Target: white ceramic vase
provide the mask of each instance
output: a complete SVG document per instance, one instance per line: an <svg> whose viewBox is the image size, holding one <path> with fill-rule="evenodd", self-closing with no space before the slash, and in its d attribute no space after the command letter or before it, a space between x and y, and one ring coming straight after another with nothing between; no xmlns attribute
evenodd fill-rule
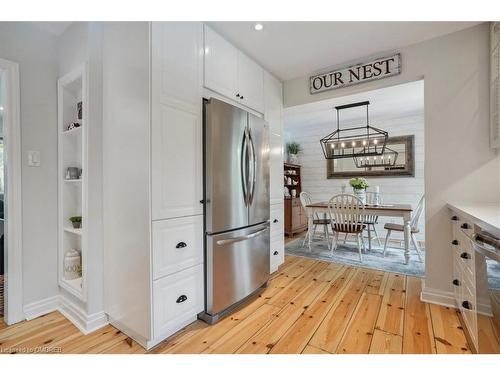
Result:
<svg viewBox="0 0 500 375"><path fill-rule="evenodd" d="M289 154L289 163L293 164L297 164L297 165L299 164L299 160L297 154Z"/></svg>
<svg viewBox="0 0 500 375"><path fill-rule="evenodd" d="M353 192L355 196L359 198L362 202L364 204L366 204L366 189L357 189L353 188Z"/></svg>

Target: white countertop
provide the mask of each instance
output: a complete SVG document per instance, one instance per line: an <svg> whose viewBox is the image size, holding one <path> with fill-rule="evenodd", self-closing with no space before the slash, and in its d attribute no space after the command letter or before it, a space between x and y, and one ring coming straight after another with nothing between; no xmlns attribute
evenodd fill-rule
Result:
<svg viewBox="0 0 500 375"><path fill-rule="evenodd" d="M463 203L465 204L448 203L447 206L452 210L459 214L465 215L476 224L484 230L499 238L500 238L500 203Z"/></svg>

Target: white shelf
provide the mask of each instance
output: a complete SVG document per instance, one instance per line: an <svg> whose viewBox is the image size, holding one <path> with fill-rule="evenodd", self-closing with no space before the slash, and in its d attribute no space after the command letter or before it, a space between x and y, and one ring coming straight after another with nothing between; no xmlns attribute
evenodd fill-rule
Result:
<svg viewBox="0 0 500 375"><path fill-rule="evenodd" d="M81 129L82 131L83 126L80 126L80 127L69 130L65 130L61 132L66 135L75 134L81 134Z"/></svg>
<svg viewBox="0 0 500 375"><path fill-rule="evenodd" d="M58 233L59 237L58 262L58 279L60 287L83 302L87 299L86 281L81 278L70 280L64 279L64 258L67 251L74 248L79 248L81 252L82 269L88 269L86 255L86 232L79 228L73 228L68 219L75 215L82 215L84 222L87 217L87 200L86 181L87 141L87 130L85 126L87 117L86 106L88 102L87 91L87 77L86 66L83 65L58 80L58 167L59 171L58 180ZM83 175L76 179L66 179L67 167L77 167L83 169ZM82 113L82 119L78 119L78 102L83 102ZM68 130L68 125L73 122L78 122L81 126Z"/></svg>
<svg viewBox="0 0 500 375"><path fill-rule="evenodd" d="M82 229L80 228L65 227L64 230L66 232L81 236L82 234Z"/></svg>
<svg viewBox="0 0 500 375"><path fill-rule="evenodd" d="M82 298L82 294L83 290L82 285L82 277L77 278L69 280L62 278L61 281L60 285L69 292L79 298Z"/></svg>

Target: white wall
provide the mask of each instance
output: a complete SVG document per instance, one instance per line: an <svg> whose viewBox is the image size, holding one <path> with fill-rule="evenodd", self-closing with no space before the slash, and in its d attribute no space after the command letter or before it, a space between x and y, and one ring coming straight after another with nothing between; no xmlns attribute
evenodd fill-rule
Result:
<svg viewBox="0 0 500 375"><path fill-rule="evenodd" d="M424 114L420 113L402 115L398 117L392 116L387 118L381 117L370 117L371 124L389 132L389 136L415 135L415 177L376 178L372 177L367 178L370 185L369 191L373 186L380 186L382 202L387 203L401 203L410 204L415 207L424 192ZM285 130L287 141L295 141L301 144L303 150L299 155L299 159L302 166L301 172L302 178L302 190L312 194L314 200L328 201L334 194L340 193L342 184L347 185L347 192L351 191L349 184L349 179L328 179L326 171L326 161L323 155L319 140L333 130L333 122L329 124L319 124L315 126L304 126L287 128L285 123ZM380 217L377 231L379 236L385 237L384 222L403 223L397 218L388 218ZM420 239L424 239L425 227L423 217L419 226L421 232L418 235ZM395 233L391 238L402 238L402 234Z"/></svg>
<svg viewBox="0 0 500 375"><path fill-rule="evenodd" d="M0 22L0 58L18 62L20 70L22 173L23 237L23 283L24 287L23 300L24 305L57 295L57 122L56 90L57 70L57 38L50 34L33 28L27 23ZM41 155L41 167L27 167L27 150L39 150Z"/></svg>
<svg viewBox="0 0 500 375"><path fill-rule="evenodd" d="M402 74L390 78L314 95L309 94L308 76L284 82L284 98L286 107L342 96L425 78L425 148L426 234L426 246L427 250L425 292L449 296L452 290L450 281L452 272L449 212L444 205L449 201L498 202L500 198L499 168L500 158L489 147L489 25L485 23L471 28L401 49L402 59Z"/></svg>

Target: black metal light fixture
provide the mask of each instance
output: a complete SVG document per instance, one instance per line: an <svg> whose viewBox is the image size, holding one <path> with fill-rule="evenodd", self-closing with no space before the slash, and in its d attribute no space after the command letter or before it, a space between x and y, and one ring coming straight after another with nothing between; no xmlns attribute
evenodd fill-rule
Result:
<svg viewBox="0 0 500 375"><path fill-rule="evenodd" d="M385 167L393 167L395 164L399 153L386 146L383 154L379 156L354 156L354 161L357 168L362 168Z"/></svg>
<svg viewBox="0 0 500 375"><path fill-rule="evenodd" d="M388 132L369 125L369 113L368 108L370 101L364 101L362 102L354 103L335 107L337 118L337 128L336 130L320 140L323 152L326 159L336 159L360 157L377 156L384 154L386 148L386 144L388 136ZM344 129L340 129L339 116L339 111L349 108L360 107L366 106L366 125L348 128Z"/></svg>

